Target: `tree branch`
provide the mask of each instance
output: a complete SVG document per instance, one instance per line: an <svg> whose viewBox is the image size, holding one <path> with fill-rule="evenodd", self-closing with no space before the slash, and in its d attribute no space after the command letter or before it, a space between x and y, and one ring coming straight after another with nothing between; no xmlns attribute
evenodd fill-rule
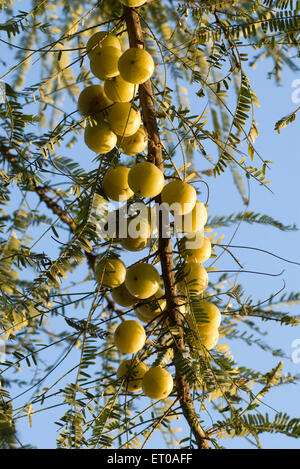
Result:
<svg viewBox="0 0 300 469"><path fill-rule="evenodd" d="M181 358L186 352L182 322L182 316L179 309L179 299L177 294L171 237L162 236L162 233L168 232L160 225L159 234L159 251L167 305L166 312L168 315L171 326L175 326L178 331L178 335L174 336L173 348L175 357ZM139 86L139 97L141 106L143 121L148 134L148 161L152 162L164 173L164 167L162 149L153 98L152 88L150 79L143 84ZM200 449L209 449L209 446L206 435L199 423L195 411L189 385L184 375L181 375L180 371L176 369L175 379L178 396L183 413L188 423ZM124 13L129 39L130 47L144 48L144 42L142 29L138 12L135 9L124 7ZM159 195L155 200L157 203L161 203L161 199ZM159 224L161 225L162 216Z"/></svg>

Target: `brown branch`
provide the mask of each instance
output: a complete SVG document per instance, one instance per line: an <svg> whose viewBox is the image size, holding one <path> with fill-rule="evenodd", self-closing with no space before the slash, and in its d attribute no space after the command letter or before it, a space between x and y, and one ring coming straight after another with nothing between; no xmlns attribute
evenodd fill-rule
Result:
<svg viewBox="0 0 300 469"><path fill-rule="evenodd" d="M175 326L179 334L174 336L174 341L173 346L175 359L183 357L186 352L182 322L182 316L179 309L179 299L176 288L175 275L171 237L162 236L162 232L166 233L165 227L160 226L159 241L159 251L167 305L166 311L168 315L171 326ZM139 86L139 97L141 106L143 121L148 134L148 161L152 162L164 173L162 149L153 98L152 86L149 80ZM176 370L175 377L177 391L182 410L200 449L209 449L209 445L207 440L207 436L199 423L195 412L189 384L185 376L181 374L179 370ZM138 12L134 9L124 7L124 13L129 39L130 47L144 48L144 42L142 29ZM159 195L155 200L158 204L162 201Z"/></svg>

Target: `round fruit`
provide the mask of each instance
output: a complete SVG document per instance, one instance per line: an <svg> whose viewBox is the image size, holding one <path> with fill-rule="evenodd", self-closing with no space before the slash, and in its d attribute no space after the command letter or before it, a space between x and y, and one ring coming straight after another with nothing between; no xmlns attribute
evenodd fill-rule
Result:
<svg viewBox="0 0 300 469"><path fill-rule="evenodd" d="M91 58L90 67L91 71L95 76L101 80L104 80L115 77L119 75L118 64L118 59L122 54L121 50L110 46L106 46L101 48L94 52Z"/></svg>
<svg viewBox="0 0 300 469"><path fill-rule="evenodd" d="M146 334L143 326L138 322L134 320L126 320L119 325L115 331L114 336L114 342L119 351L123 353L135 353L142 349L145 343L146 338Z"/></svg>
<svg viewBox="0 0 300 469"><path fill-rule="evenodd" d="M195 304L194 308L197 312L196 317L197 326L202 327L208 325L218 328L221 323L221 314L219 308L214 304L205 300L201 300Z"/></svg>
<svg viewBox="0 0 300 469"><path fill-rule="evenodd" d="M126 137L135 134L138 130L141 124L141 117L140 112L133 109L131 103L114 103L110 108L108 112L108 120L112 129L117 135Z"/></svg>
<svg viewBox="0 0 300 469"><path fill-rule="evenodd" d="M193 262L188 262L184 267L183 274L184 272L184 279L180 282L178 286L181 291L185 293L187 289L191 295L198 295L206 289L208 285L208 275L206 270L201 264Z"/></svg>
<svg viewBox="0 0 300 469"><path fill-rule="evenodd" d="M143 249L148 246L151 233L151 227L148 218L148 213L147 206L143 204L140 211L138 215L132 217L127 219L127 237L120 237L120 243L124 249L131 251L139 251ZM144 216L144 212L146 213L146 217ZM135 204L131 205L132 208Z"/></svg>
<svg viewBox="0 0 300 469"><path fill-rule="evenodd" d="M196 201L196 203L192 211L183 216L175 216L175 222L176 230L179 232L191 233L202 230L207 221L207 211L204 204L200 201Z"/></svg>
<svg viewBox="0 0 300 469"><path fill-rule="evenodd" d="M105 154L111 151L115 146L117 142L117 136L104 121L98 121L95 125L91 126L89 123L86 128L84 134L84 140L89 149L97 153Z"/></svg>
<svg viewBox="0 0 300 469"><path fill-rule="evenodd" d="M160 169L150 162L142 162L136 164L130 171L128 177L128 182L130 187L136 195L143 197L154 197L161 193L164 186L165 182L164 176Z"/></svg>
<svg viewBox="0 0 300 469"><path fill-rule="evenodd" d="M121 0L121 3L126 6L129 7L133 8L135 7L139 7L147 2L147 0Z"/></svg>
<svg viewBox="0 0 300 469"><path fill-rule="evenodd" d="M148 319L148 321L152 320L153 319L164 311L166 307L166 299L162 298L164 296L164 292L160 286L154 297L151 301L148 302L137 306L136 310L138 310L140 314L144 317Z"/></svg>
<svg viewBox="0 0 300 469"><path fill-rule="evenodd" d="M124 283L119 286L115 288L111 291L111 295L114 301L119 305L123 307L130 308L135 305L137 304L138 300L137 298L130 294L126 287Z"/></svg>
<svg viewBox="0 0 300 469"><path fill-rule="evenodd" d="M137 90L137 86L133 84L126 81L119 75L114 78L110 80L106 80L104 83L104 89L107 96L114 102L128 102L133 99L135 95Z"/></svg>
<svg viewBox="0 0 300 469"><path fill-rule="evenodd" d="M166 209L173 212L177 215L184 215L192 211L196 203L196 191L193 186L180 180L174 180L163 187L161 194L162 203L167 204Z"/></svg>
<svg viewBox="0 0 300 469"><path fill-rule="evenodd" d="M211 256L212 249L210 240L206 237L203 237L203 241L201 247L191 249L186 247L193 244L193 239L184 238L183 243L183 253L185 257L190 261L188 262L193 262L202 263L208 260Z"/></svg>
<svg viewBox="0 0 300 469"><path fill-rule="evenodd" d="M155 267L150 264L144 263L138 263L131 266L127 271L125 283L127 288L132 295L140 299L145 299L149 298L154 295L157 291L159 287L159 281L160 279L159 274Z"/></svg>
<svg viewBox="0 0 300 469"><path fill-rule="evenodd" d="M126 238L121 238L120 241L121 246L128 251L135 252L141 251L142 250L146 248L149 244L149 238L145 238L141 237L133 238L130 237Z"/></svg>
<svg viewBox="0 0 300 469"><path fill-rule="evenodd" d="M123 79L131 83L137 84L141 84L147 81L153 74L155 65L151 55L147 51L143 49L135 48L129 48L123 53L119 59L118 66L120 74Z"/></svg>
<svg viewBox="0 0 300 469"><path fill-rule="evenodd" d="M210 350L216 346L218 342L219 338L219 334L217 330L213 333L214 334L210 333L205 335L200 335L198 343L196 344L196 348L201 349L201 345L205 346L207 350Z"/></svg>
<svg viewBox="0 0 300 469"><path fill-rule="evenodd" d="M172 391L173 387L173 379L170 373L166 370L159 366L151 367L145 374L142 383L142 388L145 394L149 397L153 399L162 399L168 397Z"/></svg>
<svg viewBox="0 0 300 469"><path fill-rule="evenodd" d="M136 133L131 136L127 137L119 138L118 146L120 147L121 151L127 155L132 156L142 152L146 149L148 143L148 139L146 131L144 127L140 127Z"/></svg>
<svg viewBox="0 0 300 469"><path fill-rule="evenodd" d="M105 94L103 86L99 85L92 85L83 89L79 96L78 101L78 109L80 113L84 116L93 116L102 111L109 106L113 104L111 100Z"/></svg>
<svg viewBox="0 0 300 469"><path fill-rule="evenodd" d="M141 313L139 309L137 308L135 308L134 311L137 317L141 322L146 323L146 324L150 322L150 319Z"/></svg>
<svg viewBox="0 0 300 469"><path fill-rule="evenodd" d="M127 391L131 392L138 391L142 389L142 381L145 374L149 369L147 365L143 362L136 360L125 360L121 362L121 363L117 371L117 377L120 379L125 378L123 385Z"/></svg>
<svg viewBox="0 0 300 469"><path fill-rule="evenodd" d="M104 31L100 31L92 35L88 41L86 47L87 52L88 50L88 56L91 60L93 54L103 47L109 46L114 47L121 50L121 46L119 40L116 35L110 34Z"/></svg>
<svg viewBox="0 0 300 469"><path fill-rule="evenodd" d="M128 174L130 169L122 165L115 168L110 168L105 174L102 182L102 186L103 190L108 198L115 201L123 201L127 200L132 197L133 193L128 184Z"/></svg>
<svg viewBox="0 0 300 469"><path fill-rule="evenodd" d="M98 283L104 286L111 288L115 288L119 286L124 283L126 275L126 266L121 260L117 259L109 258L110 259L105 259L101 261L96 265L95 274Z"/></svg>

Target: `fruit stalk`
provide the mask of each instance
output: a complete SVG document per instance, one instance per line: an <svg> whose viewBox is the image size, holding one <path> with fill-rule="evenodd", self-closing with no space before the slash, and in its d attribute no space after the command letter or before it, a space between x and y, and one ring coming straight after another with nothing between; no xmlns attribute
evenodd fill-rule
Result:
<svg viewBox="0 0 300 469"><path fill-rule="evenodd" d="M162 232L166 233L165 227L159 226L159 251L167 305L166 311L168 315L170 324L178 330L178 334L174 337L173 341L174 358L183 356L186 352L182 325L182 316L180 312L180 300L178 297L175 280L175 275L171 237L162 236ZM148 134L148 155L147 160L153 163L164 173L164 168L162 150L155 110L151 83L150 79L139 86L139 96L143 120L143 122ZM189 385L184 375L181 374L179 370L176 370L175 378L177 391L183 413L196 440L199 449L209 449L209 445L206 434L198 422L194 407ZM142 29L138 12L134 9L130 8L124 6L124 16L126 23L130 47L144 48L144 41ZM160 204L161 199L160 195L155 198L156 202Z"/></svg>

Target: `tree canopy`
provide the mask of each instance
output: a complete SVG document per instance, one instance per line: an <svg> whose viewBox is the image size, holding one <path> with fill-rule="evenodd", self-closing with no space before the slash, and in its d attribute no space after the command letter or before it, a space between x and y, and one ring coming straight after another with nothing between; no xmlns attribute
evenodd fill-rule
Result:
<svg viewBox="0 0 300 469"><path fill-rule="evenodd" d="M20 419L26 416L31 426L33 413L43 413L46 422L48 409L56 409L57 448L147 448L157 431L162 435L161 447L205 449L227 447L222 438L242 438L261 448L260 435L266 432L299 438L300 418L280 411L273 417L263 407L265 397L273 387L297 384L299 377L283 371L284 353L260 342L260 324L278 322L283 328L299 324L293 307L299 303L300 293L282 289L268 292L257 302L251 297L241 272L247 272L240 262L234 248L246 249L250 258L256 247L238 246L218 233L222 228L261 225L284 232L296 230L296 225L250 209L249 186L272 191L272 162L258 152L254 143L260 132L254 112L260 104L247 70L262 60L270 67L269 78L279 83L286 69L298 71L300 3L292 0L181 0L147 1L91 0L22 0L18 5L2 0L0 40L2 46L0 159L0 309L1 339L6 351L0 365L1 381L0 442L1 448L23 448L17 432ZM193 187L204 219L200 229L176 229L180 215L158 213L155 226L148 231L148 218L156 206L171 199L179 199L181 188ZM249 346L258 343L262 351L280 357L276 366L263 372L246 366L231 352L230 343L238 338ZM244 206L243 212L232 207L230 215L209 211L209 198L225 171L232 175L229 191L236 191ZM114 331L129 321L138 321L146 335L140 349L124 353ZM139 226L146 222L146 234L136 240L127 233L123 240L117 224L114 235L105 231L111 215L116 213L118 221L136 221L142 206L147 211ZM157 381L172 383L165 399L157 390L150 396L155 375L136 390L131 381L138 380L131 365L141 362L152 371L165 372ZM119 58L129 49L149 52L147 71L152 70L138 81L139 65L136 58L125 61L123 74ZM117 175L108 171L126 166L130 176L120 204L112 196ZM213 342L208 341L205 327L211 320L206 303L221 311L221 323L215 323ZM149 295L130 289L130 272L152 282ZM127 99L120 99L116 77L129 77L133 75ZM278 133L296 118L299 107L273 124ZM201 237L200 251L192 252L183 233ZM129 129L140 115L137 127L141 133L133 143ZM94 103L80 93L96 84ZM225 271L222 254L230 255L234 268ZM132 169L145 162L152 164L134 177ZM120 361L128 360L128 371L119 372ZM131 295L131 302L121 294L121 284ZM158 271L157 288L152 291L155 276ZM127 275L119 282L124 264ZM178 438L177 423L184 427ZM150 181L147 193L145 179L148 174ZM167 191L176 180L178 188ZM141 275L132 268L142 266ZM276 255L285 263L282 252Z"/></svg>

